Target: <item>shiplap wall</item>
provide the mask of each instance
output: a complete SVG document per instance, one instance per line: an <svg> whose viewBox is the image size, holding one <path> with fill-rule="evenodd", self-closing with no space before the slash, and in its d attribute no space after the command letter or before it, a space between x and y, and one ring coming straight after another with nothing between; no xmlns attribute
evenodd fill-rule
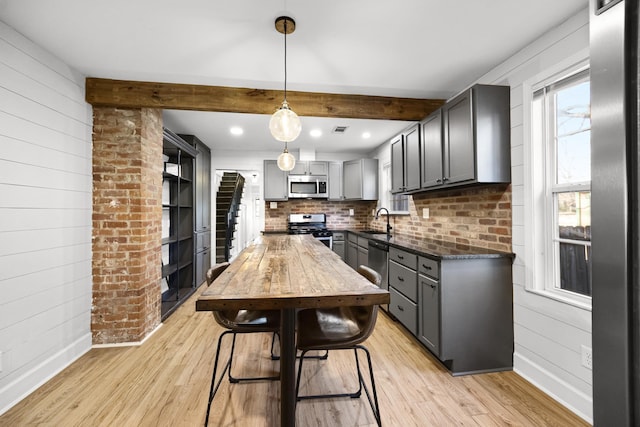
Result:
<svg viewBox="0 0 640 427"><path fill-rule="evenodd" d="M592 372L581 365L581 345L591 347L591 312L526 290L525 282L532 279L533 272L531 245L528 238L534 231L528 214L532 209L527 200L527 179L526 157L529 151L527 134L528 124L527 87L538 77L558 68L566 67L588 57L589 39L588 11L585 9L523 49L479 79L476 83L505 84L511 86L511 142L513 215L512 246L516 256L513 268L514 294L514 333L515 337L514 370L591 423L593 416Z"/></svg>
<svg viewBox="0 0 640 427"><path fill-rule="evenodd" d="M0 363L0 414L91 348L90 320L91 300L91 214L92 198L91 143L91 108L84 100L84 77L0 21Z"/></svg>

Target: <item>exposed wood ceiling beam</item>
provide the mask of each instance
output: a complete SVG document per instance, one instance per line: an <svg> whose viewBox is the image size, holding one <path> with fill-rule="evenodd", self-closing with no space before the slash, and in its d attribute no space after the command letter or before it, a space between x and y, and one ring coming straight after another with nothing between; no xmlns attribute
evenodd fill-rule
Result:
<svg viewBox="0 0 640 427"><path fill-rule="evenodd" d="M283 97L283 91L229 87L114 80L97 78L86 78L86 101L94 106L129 108L151 108L241 113L272 114L281 104ZM301 116L417 121L422 119L443 104L445 100L403 98L287 91L287 99L293 110Z"/></svg>

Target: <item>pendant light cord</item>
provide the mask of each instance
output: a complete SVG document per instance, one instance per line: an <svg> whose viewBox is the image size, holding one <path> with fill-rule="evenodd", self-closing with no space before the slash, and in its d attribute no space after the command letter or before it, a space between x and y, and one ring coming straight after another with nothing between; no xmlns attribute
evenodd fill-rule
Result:
<svg viewBox="0 0 640 427"><path fill-rule="evenodd" d="M287 93L287 25L288 19L285 19L284 22L284 100L286 103Z"/></svg>

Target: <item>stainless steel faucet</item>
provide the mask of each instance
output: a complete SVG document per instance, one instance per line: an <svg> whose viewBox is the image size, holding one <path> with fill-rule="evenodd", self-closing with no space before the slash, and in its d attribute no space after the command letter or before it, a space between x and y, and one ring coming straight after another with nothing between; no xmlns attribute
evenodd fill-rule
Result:
<svg viewBox="0 0 640 427"><path fill-rule="evenodd" d="M391 227L389 222L390 216L390 214L387 208L383 207L380 207L376 212L375 217L376 221L379 217L379 215L380 211L385 210L387 214L386 221L387 221L386 225L386 229L387 237L389 238L391 237L391 233L392 227Z"/></svg>

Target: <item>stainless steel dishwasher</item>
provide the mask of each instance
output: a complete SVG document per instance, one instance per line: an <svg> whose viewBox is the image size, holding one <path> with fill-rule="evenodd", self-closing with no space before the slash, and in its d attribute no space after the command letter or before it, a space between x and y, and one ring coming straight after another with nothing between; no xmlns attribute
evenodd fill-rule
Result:
<svg viewBox="0 0 640 427"><path fill-rule="evenodd" d="M382 276L382 282L380 287L388 291L388 254L389 248L388 244L369 239L368 244L368 267L372 268Z"/></svg>

